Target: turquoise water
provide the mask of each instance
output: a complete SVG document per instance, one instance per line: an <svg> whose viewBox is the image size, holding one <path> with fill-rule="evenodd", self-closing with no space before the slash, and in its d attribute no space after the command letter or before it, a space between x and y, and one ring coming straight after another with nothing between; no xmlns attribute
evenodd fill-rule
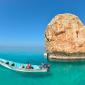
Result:
<svg viewBox="0 0 85 85"><path fill-rule="evenodd" d="M74 62L76 63L70 62L49 62L44 58L43 53L44 52L40 53L30 52L30 53L27 51L0 51L0 57L2 58L11 60L19 62L25 63L29 62L33 64L40 64L42 62L47 62L51 64L51 67L49 72L45 73L23 73L12 71L1 66L0 67L0 85L48 85L46 84L51 85L84 85L85 83L85 63L83 62Z"/></svg>

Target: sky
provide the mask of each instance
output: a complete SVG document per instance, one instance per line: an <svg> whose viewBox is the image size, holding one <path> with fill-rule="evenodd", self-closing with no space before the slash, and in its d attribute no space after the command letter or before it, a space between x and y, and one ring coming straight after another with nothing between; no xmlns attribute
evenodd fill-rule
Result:
<svg viewBox="0 0 85 85"><path fill-rule="evenodd" d="M34 47L40 46L44 47L44 33L47 26L47 25L55 15L62 13L72 13L78 15L84 24L85 22L85 1L81 0L0 0L0 46L8 46L8 47L12 46L16 47L19 46L23 47L36 46Z"/></svg>

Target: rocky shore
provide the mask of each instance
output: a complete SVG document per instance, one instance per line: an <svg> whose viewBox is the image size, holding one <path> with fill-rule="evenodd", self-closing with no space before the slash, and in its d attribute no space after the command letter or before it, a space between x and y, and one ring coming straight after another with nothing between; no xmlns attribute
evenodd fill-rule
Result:
<svg viewBox="0 0 85 85"><path fill-rule="evenodd" d="M46 53L48 54L47 56L51 59L53 59L58 60L56 59L65 60L78 60L85 59L85 28L83 24L78 17L78 16L72 14L66 13L64 14L59 14L53 18L49 24L48 25L45 32L45 43Z"/></svg>

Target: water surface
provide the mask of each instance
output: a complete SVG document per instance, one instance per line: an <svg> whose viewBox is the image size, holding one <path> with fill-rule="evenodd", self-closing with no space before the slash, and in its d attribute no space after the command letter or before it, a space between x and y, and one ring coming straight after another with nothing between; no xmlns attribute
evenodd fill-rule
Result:
<svg viewBox="0 0 85 85"><path fill-rule="evenodd" d="M50 71L46 73L23 73L12 71L3 67L4 66L0 66L0 85L26 85L24 84L31 85L48 85L46 84L51 85L81 85L85 84L85 62L50 62L45 59L43 55L43 52L39 53L41 52L29 52L25 50L26 51L0 51L0 58L2 58L15 61L18 62L25 63L29 62L33 64L41 64L41 62L48 62L51 66Z"/></svg>

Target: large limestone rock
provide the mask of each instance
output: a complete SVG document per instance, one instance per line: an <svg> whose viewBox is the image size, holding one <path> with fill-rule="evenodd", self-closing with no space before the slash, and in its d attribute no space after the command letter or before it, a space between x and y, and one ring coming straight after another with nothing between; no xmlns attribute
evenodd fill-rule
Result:
<svg viewBox="0 0 85 85"><path fill-rule="evenodd" d="M64 14L60 14L54 17L48 25L46 30L45 33L45 43L46 51L47 53L58 52L73 53L79 53L77 52L84 53L85 51L85 28L83 24L78 17L72 14L66 13Z"/></svg>

